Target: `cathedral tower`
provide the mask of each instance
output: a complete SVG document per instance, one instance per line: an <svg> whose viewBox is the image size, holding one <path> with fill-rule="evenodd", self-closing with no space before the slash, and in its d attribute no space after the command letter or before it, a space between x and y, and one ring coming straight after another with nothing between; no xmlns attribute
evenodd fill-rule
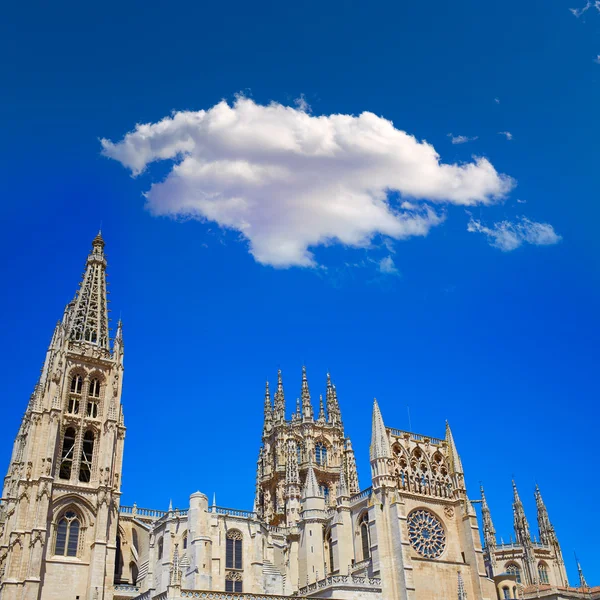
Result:
<svg viewBox="0 0 600 600"><path fill-rule="evenodd" d="M0 597L4 600L42 600L64 597L68 588L71 597L83 600L111 600L115 557L123 445L125 430L120 400L123 374L123 348L122 327L120 321L111 348L110 344L104 242L99 233L93 241L79 289L74 299L67 305L62 319L56 326L45 359L40 378L30 399L17 436L4 485L0 515Z"/></svg>
<svg viewBox="0 0 600 600"><path fill-rule="evenodd" d="M290 419L286 418L285 398L281 371L278 372L278 382L272 405L268 382L266 389L264 405L264 421L262 441L258 462L255 509L259 517L272 525L294 526L300 518L300 493L299 482L306 481L311 463L320 494L324 499L326 507L335 507L340 478L340 467L344 468L345 480L350 496L359 491L355 457L349 438L345 437L336 390L328 373L326 384L326 401L320 400L318 416L314 415L306 370L303 366L300 395L296 403L296 409Z"/></svg>

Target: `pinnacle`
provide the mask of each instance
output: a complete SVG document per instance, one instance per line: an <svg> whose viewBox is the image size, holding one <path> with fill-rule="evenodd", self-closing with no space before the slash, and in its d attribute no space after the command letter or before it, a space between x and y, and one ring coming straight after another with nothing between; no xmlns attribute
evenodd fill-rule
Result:
<svg viewBox="0 0 600 600"><path fill-rule="evenodd" d="M321 497L314 470L312 463L309 465L306 477L304 489L304 498L310 498Z"/></svg>
<svg viewBox="0 0 600 600"><path fill-rule="evenodd" d="M370 456L371 460L382 458L391 458L391 451L387 434L380 410L376 399L374 399L372 422L372 435L370 451Z"/></svg>

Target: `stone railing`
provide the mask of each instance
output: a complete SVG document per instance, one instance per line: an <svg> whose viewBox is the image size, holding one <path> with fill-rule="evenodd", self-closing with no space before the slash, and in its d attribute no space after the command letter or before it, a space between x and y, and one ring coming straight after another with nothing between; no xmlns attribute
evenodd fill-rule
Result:
<svg viewBox="0 0 600 600"><path fill-rule="evenodd" d="M350 498L350 502L352 503L357 502L365 498L369 498L371 496L372 492L372 487L370 487L354 495Z"/></svg>
<svg viewBox="0 0 600 600"><path fill-rule="evenodd" d="M114 586L114 590L116 591L133 592L139 592L139 587L134 585L126 584L115 584Z"/></svg>
<svg viewBox="0 0 600 600"><path fill-rule="evenodd" d="M332 575L307 586L299 588L298 593L306 595L322 589L333 587L341 587L368 590L375 592L381 592L381 579L377 578L364 577L360 577L352 575Z"/></svg>
<svg viewBox="0 0 600 600"><path fill-rule="evenodd" d="M523 546L519 543L513 542L505 543L497 544L496 547L497 550L502 550L521 549ZM531 542L531 546L538 548L549 548L548 546L540 542Z"/></svg>
<svg viewBox="0 0 600 600"><path fill-rule="evenodd" d="M217 514L221 514L235 517L246 518L256 518L256 513L249 511L219 507L214 507L214 506L210 508L210 512L216 512Z"/></svg>
<svg viewBox="0 0 600 600"><path fill-rule="evenodd" d="M440 446L444 443L444 440L424 435L414 433L392 428L387 428L391 435L398 437L404 437L407 433L413 441L421 442L423 443L427 441L431 444L435 445Z"/></svg>
<svg viewBox="0 0 600 600"><path fill-rule="evenodd" d="M290 596L273 595L256 593L244 593L240 592L236 593L232 592L214 591L195 591L181 590L181 598L197 598L205 600L290 600ZM295 600L307 600L301 596L294 596Z"/></svg>
<svg viewBox="0 0 600 600"><path fill-rule="evenodd" d="M135 503L133 506L120 506L120 514L133 516L134 517L145 519L158 519L162 517L168 513L165 511L150 509L136 507Z"/></svg>

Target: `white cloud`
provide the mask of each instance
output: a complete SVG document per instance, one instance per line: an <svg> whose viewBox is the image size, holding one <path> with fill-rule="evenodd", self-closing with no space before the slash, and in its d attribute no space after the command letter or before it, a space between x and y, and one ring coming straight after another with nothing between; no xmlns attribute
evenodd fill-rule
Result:
<svg viewBox="0 0 600 600"><path fill-rule="evenodd" d="M470 137L461 135L455 136L451 133L448 133L447 136L451 138L451 143L454 144L461 144L477 140L479 136Z"/></svg>
<svg viewBox="0 0 600 600"><path fill-rule="evenodd" d="M500 104L500 99L497 97L494 98L495 103Z"/></svg>
<svg viewBox="0 0 600 600"><path fill-rule="evenodd" d="M595 63L600 64L600 55L596 55L598 56L594 59L593 60Z"/></svg>
<svg viewBox="0 0 600 600"><path fill-rule="evenodd" d="M497 133L500 135L504 135L508 141L513 139L513 136L511 132L507 131L502 131Z"/></svg>
<svg viewBox="0 0 600 600"><path fill-rule="evenodd" d="M492 227L488 227L482 224L481 221L471 218L467 227L467 231L482 233L486 236L490 245L506 252L514 250L519 247L524 243L535 245L550 245L555 244L561 241L562 237L556 233L551 224L534 222L524 217L520 217L517 222L505 221L494 223Z"/></svg>
<svg viewBox="0 0 600 600"><path fill-rule="evenodd" d="M517 198L516 202L522 204L526 203L527 202L526 200L518 199Z"/></svg>
<svg viewBox="0 0 600 600"><path fill-rule="evenodd" d="M395 275L399 275L399 272L391 256L388 255L382 259L379 263L379 269L381 273Z"/></svg>
<svg viewBox="0 0 600 600"><path fill-rule="evenodd" d="M164 182L154 183L146 193L147 206L152 214L214 221L222 227L239 231L249 242L250 251L257 261L279 267L315 265L311 247L336 243L354 247L367 247L376 234L396 239L427 235L430 229L442 222L443 217L425 201L461 205L490 205L503 199L516 183L510 177L498 173L486 158L476 157L469 163L445 164L431 145L395 128L391 122L374 114L313 116L305 110L273 103L264 106L239 96L232 106L223 101L208 110L178 112L156 123L138 125L119 142L101 140L103 154L118 161L138 176L154 161L168 160L174 163ZM402 208L396 204L409 198L415 206Z"/></svg>
<svg viewBox="0 0 600 600"><path fill-rule="evenodd" d="M578 9L574 8L569 9L572 14L576 17L580 17L591 8L595 8L600 13L600 0L587 0L585 5L581 8Z"/></svg>

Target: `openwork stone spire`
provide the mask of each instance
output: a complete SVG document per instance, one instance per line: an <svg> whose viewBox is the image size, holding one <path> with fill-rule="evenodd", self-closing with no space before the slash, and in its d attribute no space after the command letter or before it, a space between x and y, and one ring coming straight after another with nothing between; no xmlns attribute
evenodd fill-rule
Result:
<svg viewBox="0 0 600 600"><path fill-rule="evenodd" d="M104 256L104 241L99 231L92 243L92 251L87 259L85 272L71 310L70 340L88 342L105 349L109 348L108 310L106 283L106 260Z"/></svg>
<svg viewBox="0 0 600 600"><path fill-rule="evenodd" d="M514 498L513 502L514 522L514 526L517 544L518 543L525 545L531 544L531 538L529 526L524 510L522 502L519 496L515 481L512 481L513 489L513 494Z"/></svg>
<svg viewBox="0 0 600 600"><path fill-rule="evenodd" d="M376 399L374 399L372 422L372 434L370 450L370 459L373 460L381 458L391 459L391 448L380 410Z"/></svg>
<svg viewBox="0 0 600 600"><path fill-rule="evenodd" d="M304 365L302 368L302 389L301 394L302 408L302 412L303 418L312 419L313 417L313 410L311 402L311 398L307 379L306 368Z"/></svg>
<svg viewBox="0 0 600 600"><path fill-rule="evenodd" d="M484 542L484 546L488 551L492 551L496 546L496 532L492 520L490 511L484 491L483 485L481 487L481 499Z"/></svg>
<svg viewBox="0 0 600 600"><path fill-rule="evenodd" d="M283 386L282 379L282 375L281 370L278 370L278 379L277 390L274 396L274 417L276 421L285 421L285 399Z"/></svg>
<svg viewBox="0 0 600 600"><path fill-rule="evenodd" d="M348 487L346 483L345 468L344 464L340 464L340 476L338 489L337 494L337 498L340 499L349 497Z"/></svg>
<svg viewBox="0 0 600 600"><path fill-rule="evenodd" d="M579 580L579 586L582 590L586 591L590 590L586 580L581 566L579 561L575 555L575 557L577 565Z"/></svg>
<svg viewBox="0 0 600 600"><path fill-rule="evenodd" d="M537 511L537 519L540 537L540 542L547 545L554 543L556 539L554 529L549 519L548 513L538 485L536 485L535 492L535 496Z"/></svg>

